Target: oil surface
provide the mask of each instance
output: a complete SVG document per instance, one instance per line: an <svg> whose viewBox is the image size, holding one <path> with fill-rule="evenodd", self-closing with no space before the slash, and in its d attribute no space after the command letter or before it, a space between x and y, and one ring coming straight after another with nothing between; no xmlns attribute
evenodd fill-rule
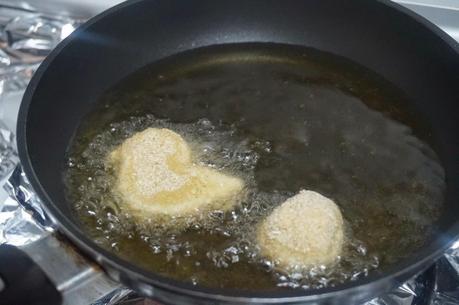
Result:
<svg viewBox="0 0 459 305"><path fill-rule="evenodd" d="M90 236L103 247L148 270L170 277L209 287L236 288L250 290L271 290L291 288L319 288L357 279L375 270L381 270L414 252L428 239L441 210L445 187L444 172L433 150L420 139L426 136L425 128L417 119L401 92L373 73L340 58L312 50L270 45L241 45L212 47L174 56L140 70L107 91L82 125L70 149L65 178L68 197L74 204L75 212ZM125 139L148 127L166 127L178 132L191 144L198 161L245 179L248 194L239 207L230 212L213 211L205 223L197 224L183 232L166 231L151 224L133 219L112 194L113 173L105 167L105 156ZM332 199L339 205L346 222L346 240L343 254L338 264L331 267L318 266L309 270L287 274L276 271L275 262L267 260L259 254L253 237L257 224L285 199L297 193L301 188L316 191Z"/></svg>

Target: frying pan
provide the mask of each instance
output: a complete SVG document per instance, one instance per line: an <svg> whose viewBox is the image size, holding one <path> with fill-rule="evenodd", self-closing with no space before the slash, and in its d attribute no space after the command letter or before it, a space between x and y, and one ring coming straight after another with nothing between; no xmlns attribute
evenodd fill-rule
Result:
<svg viewBox="0 0 459 305"><path fill-rule="evenodd" d="M113 8L89 21L59 45L39 68L29 85L22 102L17 125L17 140L20 159L26 174L46 209L62 232L85 254L102 266L108 275L145 295L169 304L243 304L254 303L305 304L353 304L375 296L406 280L435 261L459 234L459 48L457 43L423 18L389 1L383 0L374 1L362 0L345 1L323 0L240 0L226 1L204 0L132 0ZM86 236L73 215L70 203L65 198L62 176L63 164L67 149L81 121L104 91L131 73L146 65L179 52L210 45L245 42L269 42L309 47L344 57L375 72L402 90L412 100L412 105L430 123L434 147L445 169L447 186L443 213L438 222L438 232L420 250L383 273L374 273L365 278L337 286L314 290L292 290L277 292L262 292L210 289L173 280L145 271L101 248ZM6 287L0 299L7 304L18 304L18 295L8 294L8 277L3 275ZM17 260L13 259L2 267L17 268ZM1 252L13 251L4 247Z"/></svg>

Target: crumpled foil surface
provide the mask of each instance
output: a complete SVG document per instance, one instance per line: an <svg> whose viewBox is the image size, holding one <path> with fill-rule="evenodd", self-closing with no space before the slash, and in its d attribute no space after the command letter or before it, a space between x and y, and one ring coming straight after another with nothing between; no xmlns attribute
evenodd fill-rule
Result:
<svg viewBox="0 0 459 305"><path fill-rule="evenodd" d="M13 133L9 129L1 120L0 122L0 179L4 178L14 167L18 161L18 157L16 152L15 141L15 137Z"/></svg>
<svg viewBox="0 0 459 305"><path fill-rule="evenodd" d="M69 19L68 17L48 16L36 12L13 8L0 5L0 110L4 105L4 99L11 93L23 92L33 74L43 59L58 43L72 32L83 21ZM48 216L43 210L40 201L18 163L14 132L0 119L0 183L4 185L6 192L0 199L0 244L6 243L18 246L29 244L52 233L55 229L54 225ZM427 271L408 281L389 293L378 297L361 305L448 305L459 304L459 241L452 246L438 262ZM142 298L125 288L115 290L101 299L96 301L93 305L136 305L159 304L154 301Z"/></svg>
<svg viewBox="0 0 459 305"><path fill-rule="evenodd" d="M70 34L82 21L62 17L45 15L35 12L3 6L0 6L0 93L4 93L24 89L27 85L31 77L43 59L59 42Z"/></svg>

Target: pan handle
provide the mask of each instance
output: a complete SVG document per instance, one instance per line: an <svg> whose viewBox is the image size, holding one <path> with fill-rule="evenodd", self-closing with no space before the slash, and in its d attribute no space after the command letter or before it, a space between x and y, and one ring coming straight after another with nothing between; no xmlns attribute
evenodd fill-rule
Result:
<svg viewBox="0 0 459 305"><path fill-rule="evenodd" d="M24 252L13 246L4 244L0 246L0 305L20 305L24 304L33 305L60 305L62 302L62 297L49 278L39 266Z"/></svg>

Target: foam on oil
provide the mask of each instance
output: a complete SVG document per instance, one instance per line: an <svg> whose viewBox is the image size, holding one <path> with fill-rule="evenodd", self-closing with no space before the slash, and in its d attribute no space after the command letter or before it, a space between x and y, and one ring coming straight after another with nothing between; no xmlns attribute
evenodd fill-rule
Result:
<svg viewBox="0 0 459 305"><path fill-rule="evenodd" d="M417 126L405 104L402 94L369 72L329 55L313 51L257 46L232 48L228 46L179 55L141 70L107 92L81 128L71 148L65 179L69 198L74 204L76 214L92 238L103 247L144 268L166 276L210 287L268 290L291 288L316 288L330 286L361 277L376 269L383 269L413 252L426 241L441 210L444 188L444 173L433 150L417 137L422 134L422 128L413 129L407 126ZM112 194L114 175L105 165L106 155L128 137L149 127L169 128L183 136L191 145L197 160L208 166L214 167L244 179L247 193L239 207L230 212L213 211L202 223L195 223L183 233L165 229L150 222L140 223L126 211ZM266 260L258 252L254 237L257 224L279 204L303 188L316 191L332 199L339 205L346 222L346 238L344 252L338 264L331 267L318 266L309 270L300 270L286 274L278 272L273 261Z"/></svg>

